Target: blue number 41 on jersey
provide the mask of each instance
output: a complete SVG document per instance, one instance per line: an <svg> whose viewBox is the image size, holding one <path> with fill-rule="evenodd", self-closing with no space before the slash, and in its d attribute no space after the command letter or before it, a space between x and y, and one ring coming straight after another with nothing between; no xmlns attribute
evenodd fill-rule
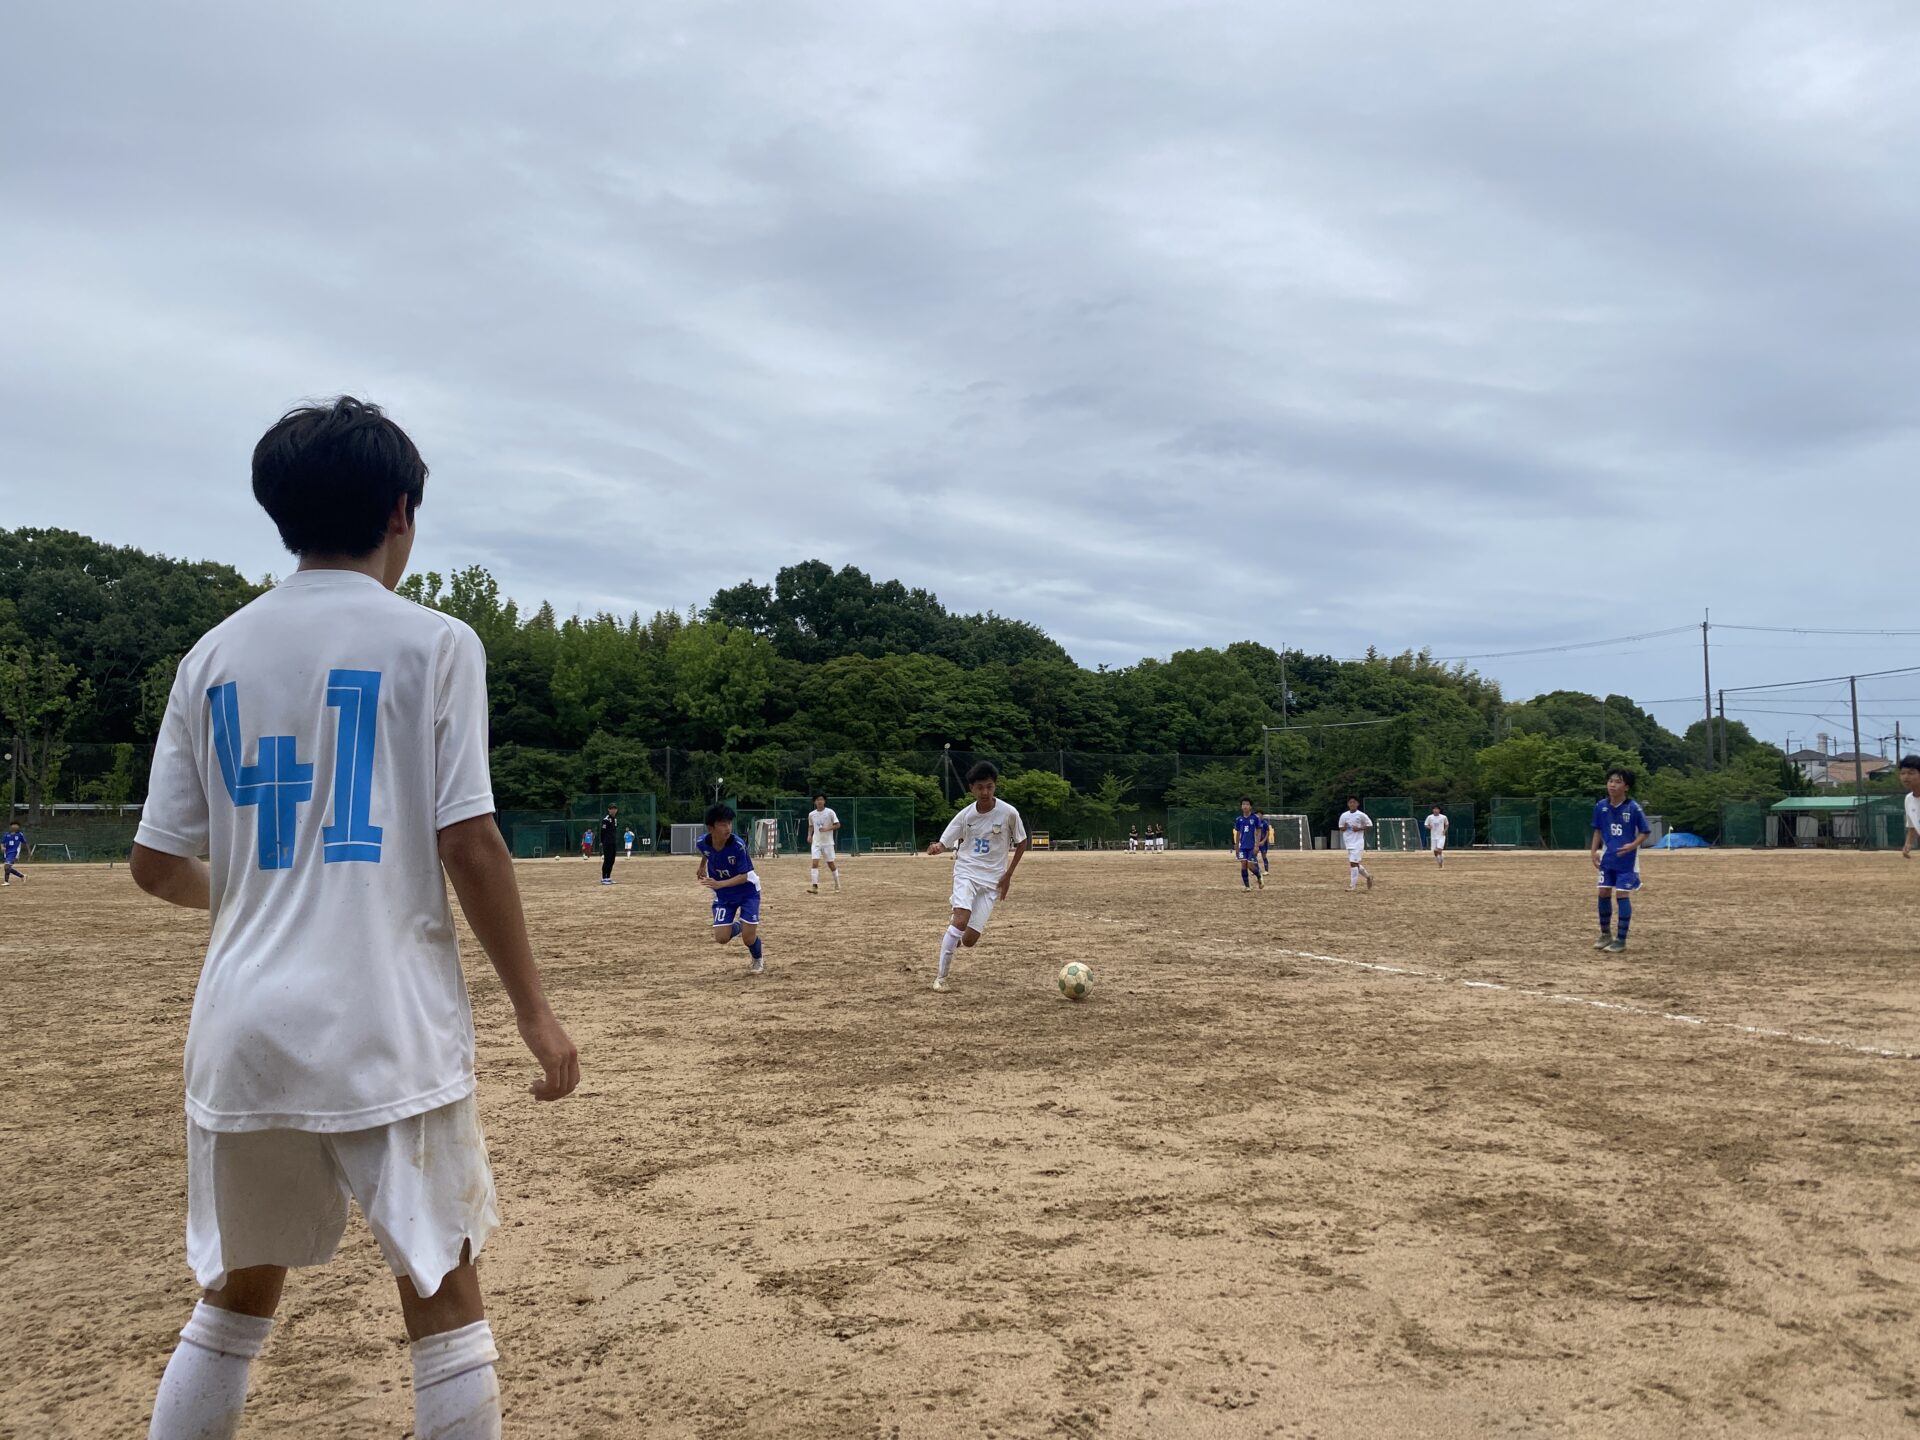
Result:
<svg viewBox="0 0 1920 1440"><path fill-rule="evenodd" d="M313 800L314 765L298 760L296 736L260 736L253 765L244 764L237 684L229 682L209 690L213 745L224 788L235 807L255 807L258 813L257 849L259 869L288 870L294 862L298 807ZM323 830L322 863L380 863L384 831L371 823L371 788L377 736L381 672L335 669L328 674L325 705L340 710L336 741L332 820Z"/></svg>

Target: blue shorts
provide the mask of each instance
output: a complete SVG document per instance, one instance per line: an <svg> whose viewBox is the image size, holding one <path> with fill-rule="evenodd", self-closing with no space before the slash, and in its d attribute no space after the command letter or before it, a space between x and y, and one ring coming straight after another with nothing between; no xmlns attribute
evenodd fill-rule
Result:
<svg viewBox="0 0 1920 1440"><path fill-rule="evenodd" d="M746 885L714 892L712 924L717 928L729 928L736 923L757 925L760 919L761 889L756 885Z"/></svg>
<svg viewBox="0 0 1920 1440"><path fill-rule="evenodd" d="M1258 858L1254 850L1243 849L1238 852L1238 859L1243 863L1252 863Z"/></svg>
<svg viewBox="0 0 1920 1440"><path fill-rule="evenodd" d="M1637 892L1641 887L1641 878L1636 866L1616 867L1607 865L1604 860L1599 873L1598 887L1628 893Z"/></svg>

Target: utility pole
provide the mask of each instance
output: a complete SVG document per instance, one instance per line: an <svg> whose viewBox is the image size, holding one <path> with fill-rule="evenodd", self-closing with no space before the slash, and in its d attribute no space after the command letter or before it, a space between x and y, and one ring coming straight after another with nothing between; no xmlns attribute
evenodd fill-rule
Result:
<svg viewBox="0 0 1920 1440"><path fill-rule="evenodd" d="M1724 688L1718 694L1718 717L1720 766L1723 770L1729 767L1729 753L1730 744L1727 732L1725 713Z"/></svg>
<svg viewBox="0 0 1920 1440"><path fill-rule="evenodd" d="M1864 849L1866 819L1864 807L1864 761L1861 755L1861 749L1857 693L1857 677L1849 677L1855 776L1854 787L1857 807L1856 822L1859 827L1857 833Z"/></svg>
<svg viewBox="0 0 1920 1440"><path fill-rule="evenodd" d="M1709 611L1701 626L1703 650L1703 665L1706 731L1708 767L1713 769L1713 715L1709 641L1710 615Z"/></svg>

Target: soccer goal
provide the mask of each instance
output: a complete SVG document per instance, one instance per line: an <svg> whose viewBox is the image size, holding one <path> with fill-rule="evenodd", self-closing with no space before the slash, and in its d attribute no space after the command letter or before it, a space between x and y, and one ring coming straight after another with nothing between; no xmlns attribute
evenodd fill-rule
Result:
<svg viewBox="0 0 1920 1440"><path fill-rule="evenodd" d="M1311 848L1310 829L1306 816L1297 814L1269 814L1264 817L1272 832L1271 847L1276 849L1305 851Z"/></svg>
<svg viewBox="0 0 1920 1440"><path fill-rule="evenodd" d="M1413 852L1424 848L1418 833L1418 822L1409 817L1387 817L1376 821L1377 848L1384 851Z"/></svg>
<svg viewBox="0 0 1920 1440"><path fill-rule="evenodd" d="M753 822L752 841L752 853L756 860L770 860L779 858L779 821L775 818L762 818Z"/></svg>

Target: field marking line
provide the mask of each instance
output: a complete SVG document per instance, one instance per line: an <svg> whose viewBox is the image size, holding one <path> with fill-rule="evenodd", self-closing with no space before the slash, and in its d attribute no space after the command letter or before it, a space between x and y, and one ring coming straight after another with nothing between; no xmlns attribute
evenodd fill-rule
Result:
<svg viewBox="0 0 1920 1440"><path fill-rule="evenodd" d="M1887 1048L1802 1032L1711 1019L1674 1012L1667 1012L1633 1004L1508 985L1504 983L1473 979L1459 979L1428 970L1359 960L1313 952L1280 948L1277 955L1401 977L1421 979L1469 989L1500 991L1521 997L1633 1015L1702 1028L1722 1029L1763 1038L1782 1039L1804 1044L1821 1046L1874 1057L1909 1060L1920 1059L1920 1052Z"/></svg>

